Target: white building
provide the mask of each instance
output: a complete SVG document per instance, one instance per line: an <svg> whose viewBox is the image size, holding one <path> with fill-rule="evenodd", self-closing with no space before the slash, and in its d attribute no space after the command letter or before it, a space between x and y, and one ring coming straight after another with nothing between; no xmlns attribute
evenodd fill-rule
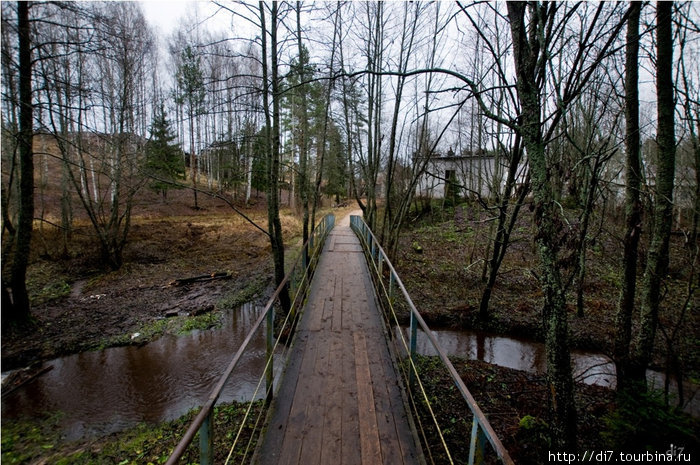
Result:
<svg viewBox="0 0 700 465"><path fill-rule="evenodd" d="M495 189L500 190L505 183L508 167L508 160L501 158L497 158L495 153L481 150L473 153L464 150L461 156L455 155L451 148L445 156L434 156L428 161L425 172L421 175L416 190L416 195L420 197L443 198L456 194L461 197L489 197ZM524 180L526 170L524 163L518 170L517 180Z"/></svg>

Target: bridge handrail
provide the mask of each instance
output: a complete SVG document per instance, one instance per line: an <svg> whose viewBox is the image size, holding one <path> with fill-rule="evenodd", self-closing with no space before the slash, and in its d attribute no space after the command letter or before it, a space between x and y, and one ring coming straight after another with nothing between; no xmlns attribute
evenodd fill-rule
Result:
<svg viewBox="0 0 700 465"><path fill-rule="evenodd" d="M401 292L410 310L411 322L411 330L410 355L412 360L415 353L416 343L416 337L415 324L419 325L428 338L439 357L447 369L452 379L474 416L470 450L469 464L473 464L479 435L483 433L491 445L502 463L510 465L514 463L484 414L471 394L451 362L415 306L393 265L369 227L360 216L353 215L350 219L351 226L360 239L366 252L371 260L380 279L384 264L389 268L390 284L395 284Z"/></svg>
<svg viewBox="0 0 700 465"><path fill-rule="evenodd" d="M274 305L284 288L290 284L293 276L301 264L306 276L310 278L311 269L322 249L327 235L335 224L335 215L327 214L320 220L318 225L304 244L296 260L269 300L230 362L199 412L190 425L182 438L167 460L165 465L176 465L192 442L197 432L201 432L200 437L200 465L207 465L212 463L213 451L210 450L212 442L211 421L211 416L215 405L231 375L238 364L253 336L260 328L266 318L270 321L270 316L274 311ZM208 442L209 450L203 450L208 447L203 442ZM268 353L266 357L271 358L273 354ZM308 283L310 279L302 279ZM309 256L308 250L312 250ZM201 439L206 435L207 439Z"/></svg>

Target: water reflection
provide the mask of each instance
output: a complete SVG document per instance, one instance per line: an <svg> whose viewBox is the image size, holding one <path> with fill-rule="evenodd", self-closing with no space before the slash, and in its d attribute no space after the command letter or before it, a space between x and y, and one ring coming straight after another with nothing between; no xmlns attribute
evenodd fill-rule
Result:
<svg viewBox="0 0 700 465"><path fill-rule="evenodd" d="M516 338L496 336L474 331L441 329L431 331L438 343L448 355L456 355L514 369L541 374L546 373L546 355L544 344ZM580 351L572 351L571 357L575 380L588 384L614 388L616 380L614 364L610 358L602 354ZM691 383L684 382L685 395L690 400L685 410L695 416L700 416L700 387ZM438 355L426 334L418 330L416 351L422 355ZM665 377L662 373L647 369L647 378L649 385L663 390ZM676 383L674 379L671 384L671 392L677 392ZM409 328L402 328L406 338L409 338ZM400 334L397 327L396 334Z"/></svg>
<svg viewBox="0 0 700 465"><path fill-rule="evenodd" d="M74 439L88 434L114 432L141 422L156 422L178 418L189 410L202 404L259 315L260 310L251 305L246 305L225 315L223 328L216 330L196 331L184 336L166 336L141 347L118 347L96 352L87 352L46 362L54 369L2 399L2 421L22 416L31 417L43 413L62 412L61 425L67 438ZM266 347L263 328L252 340L246 353L222 393L220 402L249 400L253 395L264 368ZM281 357L275 357L275 371L277 375L281 366Z"/></svg>

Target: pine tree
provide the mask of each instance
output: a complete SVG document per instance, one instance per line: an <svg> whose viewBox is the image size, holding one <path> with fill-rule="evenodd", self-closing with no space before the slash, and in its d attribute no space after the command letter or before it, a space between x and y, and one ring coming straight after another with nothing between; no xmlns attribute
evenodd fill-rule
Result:
<svg viewBox="0 0 700 465"><path fill-rule="evenodd" d="M152 190L162 193L164 199L167 198L167 190L174 188L178 188L175 182L179 179L185 179L185 167L179 145L172 143L176 138L172 131L162 104L159 109L155 112L150 130L151 136L146 145L146 172L152 180L149 186Z"/></svg>

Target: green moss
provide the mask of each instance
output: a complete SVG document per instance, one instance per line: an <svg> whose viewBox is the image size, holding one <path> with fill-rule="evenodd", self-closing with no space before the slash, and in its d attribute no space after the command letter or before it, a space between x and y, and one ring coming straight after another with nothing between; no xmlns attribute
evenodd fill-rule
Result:
<svg viewBox="0 0 700 465"><path fill-rule="evenodd" d="M167 334L178 335L183 335L195 330L205 330L221 327L221 313L216 311L194 316L176 316L171 318L154 320L143 325L136 330L132 332L109 338L103 341L96 349L101 350L110 347L114 347L135 344L142 344L159 338Z"/></svg>
<svg viewBox="0 0 700 465"><path fill-rule="evenodd" d="M31 305L39 305L66 296L70 294L71 288L67 281L67 277L63 273L58 265L53 263L40 263L32 265L31 269L27 276L27 289L30 299Z"/></svg>
<svg viewBox="0 0 700 465"><path fill-rule="evenodd" d="M30 462L34 458L49 453L58 446L60 438L58 426L61 417L59 413L34 421L25 420L15 421L9 421L3 420L2 424L1 455L3 464L21 464Z"/></svg>
<svg viewBox="0 0 700 465"><path fill-rule="evenodd" d="M224 310L237 308L243 304L252 300L263 293L269 282L269 277L266 275L262 276L259 276L250 281L243 289L236 290L227 294L215 304L215 308L218 310Z"/></svg>
<svg viewBox="0 0 700 465"><path fill-rule="evenodd" d="M2 464L49 463L68 465L161 464L165 462L193 419L197 411L191 411L179 419L154 425L142 424L122 432L97 439L89 439L68 443L61 443L57 426L57 417L53 417L37 422L14 422L2 421ZM252 404L246 403L234 403L217 406L214 413L214 437L215 463L221 463L225 457L249 407L251 411L243 427L241 437L233 454L239 456L243 455L245 449L251 441L249 451L254 449L258 434L254 429L254 425L259 415L264 414L264 401L257 401ZM193 445L187 449L184 457L185 463L193 463L199 461L198 438L194 438Z"/></svg>
<svg viewBox="0 0 700 465"><path fill-rule="evenodd" d="M177 334L186 334L194 330L206 330L221 327L221 314L218 312L211 312L191 317L185 317L180 327L177 331ZM183 318L182 316L177 318Z"/></svg>

